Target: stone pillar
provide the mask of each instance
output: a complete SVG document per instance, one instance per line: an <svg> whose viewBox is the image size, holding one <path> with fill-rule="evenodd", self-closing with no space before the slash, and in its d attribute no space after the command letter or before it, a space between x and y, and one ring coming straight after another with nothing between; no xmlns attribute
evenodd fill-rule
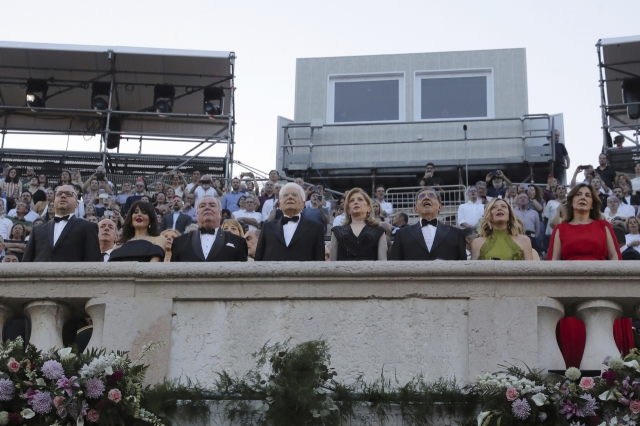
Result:
<svg viewBox="0 0 640 426"><path fill-rule="evenodd" d="M86 350L90 350L94 348L101 348L103 345L104 321L105 317L106 303L107 299L101 298L92 298L85 305L85 310L92 320L93 326L93 330L91 338L87 346Z"/></svg>
<svg viewBox="0 0 640 426"><path fill-rule="evenodd" d="M38 349L45 351L54 348L63 348L62 335L62 330L64 323L71 317L71 311L67 306L59 302L48 300L37 300L26 304L24 310L31 322L32 329L31 333L30 342L35 345Z"/></svg>
<svg viewBox="0 0 640 426"><path fill-rule="evenodd" d="M585 348L581 363L580 368L584 370L601 370L605 367L602 362L606 356L619 356L620 353L615 343L613 332L613 325L615 320L621 316L623 311L621 306L614 302L606 300L593 300L580 303L576 306L576 316L582 320L585 324L586 330L586 341Z"/></svg>
<svg viewBox="0 0 640 426"><path fill-rule="evenodd" d="M566 368L564 359L557 342L556 335L556 328L558 323L565 313L563 305L555 299L545 297L540 299L538 306L538 358L539 366L548 370L563 370Z"/></svg>

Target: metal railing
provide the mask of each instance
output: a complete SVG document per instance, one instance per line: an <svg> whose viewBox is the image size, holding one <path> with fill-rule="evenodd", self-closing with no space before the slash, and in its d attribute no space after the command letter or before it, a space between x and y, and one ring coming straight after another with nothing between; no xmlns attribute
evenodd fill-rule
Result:
<svg viewBox="0 0 640 426"><path fill-rule="evenodd" d="M447 225L457 226L457 219L458 207L465 202L466 187L463 185L445 185L434 188L439 192L443 207L438 219ZM419 220L418 214L414 211L415 199L416 194L424 187L410 187L388 188L385 194L385 201L390 202L393 206L393 213L403 212L407 214L409 218L409 224L413 224Z"/></svg>

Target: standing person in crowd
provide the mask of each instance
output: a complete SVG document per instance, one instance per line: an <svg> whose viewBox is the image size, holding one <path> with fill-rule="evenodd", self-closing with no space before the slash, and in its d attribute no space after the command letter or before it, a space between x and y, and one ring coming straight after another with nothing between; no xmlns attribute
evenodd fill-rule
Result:
<svg viewBox="0 0 640 426"><path fill-rule="evenodd" d="M507 187L511 185L511 181L505 176L501 170L497 170L497 171L489 173L486 178L487 188L487 196L494 198L504 198L506 194ZM492 187L489 187L489 183L491 183Z"/></svg>
<svg viewBox="0 0 640 426"><path fill-rule="evenodd" d="M441 179L437 176L435 167L434 163L428 162L425 167L425 172L423 176L419 179L418 185L422 187L430 187L436 189L438 192L443 190L439 187L444 184Z"/></svg>
<svg viewBox="0 0 640 426"><path fill-rule="evenodd" d="M602 189L600 176L593 178L590 183L598 195L601 205L601 210L603 213L608 204L607 202L610 195ZM594 173L596 172L591 172Z"/></svg>
<svg viewBox="0 0 640 426"><path fill-rule="evenodd" d="M125 205L127 200L129 196L133 195L132 192L132 186L130 182L124 182L122 185L122 189L120 193L116 196L116 200L122 205Z"/></svg>
<svg viewBox="0 0 640 426"><path fill-rule="evenodd" d="M3 238L8 239L10 230L13 225L13 223L10 219L6 218L4 213L5 207L4 201L0 198L0 234Z"/></svg>
<svg viewBox="0 0 640 426"><path fill-rule="evenodd" d="M108 194L111 194L114 187L113 183L109 181L106 174L106 170L104 166L100 165L96 169L95 173L92 174L83 185L82 189L85 192L93 179L97 180L99 184L99 188L104 188Z"/></svg>
<svg viewBox="0 0 640 426"><path fill-rule="evenodd" d="M189 183L185 188L187 193L192 193L192 190L199 182L201 174L199 170L193 170L192 175L191 183Z"/></svg>
<svg viewBox="0 0 640 426"><path fill-rule="evenodd" d="M164 193L162 192L161 192L156 194L155 201L153 204L154 208L159 209L161 205L162 206L168 205L167 199Z"/></svg>
<svg viewBox="0 0 640 426"><path fill-rule="evenodd" d="M567 149L564 144L560 142L560 133L558 130L554 130L555 159L553 166L553 177L558 179L558 182L562 184L566 183L566 171L570 166L570 160Z"/></svg>
<svg viewBox="0 0 640 426"><path fill-rule="evenodd" d="M132 205L123 225L122 244L111 253L109 262L120 261L145 262L164 262L166 241L164 237L159 234L157 217L153 206L149 203L141 201L137 201Z"/></svg>
<svg viewBox="0 0 640 426"><path fill-rule="evenodd" d="M438 214L442 210L442 206L439 193L431 188L423 188L416 195L414 210L421 218L419 222L396 232L389 258L391 260L466 260L465 241L461 230L444 224L437 220Z"/></svg>
<svg viewBox="0 0 640 426"><path fill-rule="evenodd" d="M187 226L194 222L190 216L181 212L184 205L183 201L179 198L174 198L172 205L172 210L171 214L164 215L160 225L160 231L169 230L175 230L182 234L185 230Z"/></svg>
<svg viewBox="0 0 640 426"><path fill-rule="evenodd" d="M321 194L317 191L313 191L310 196L309 200L311 203L311 207L306 207L301 211L301 216L318 223L322 225L325 233L326 233L326 227L329 222L329 212L323 207L324 201Z"/></svg>
<svg viewBox="0 0 640 426"><path fill-rule="evenodd" d="M32 203L32 197L30 191L26 191L21 194L20 200L26 205L27 210L25 214L25 219L32 222L40 216L36 212L31 209ZM8 216L13 217L17 217L17 205L16 209L12 209L12 210L8 212Z"/></svg>
<svg viewBox="0 0 640 426"><path fill-rule="evenodd" d="M181 233L173 229L166 229L160 234L166 239L164 262L171 262L173 240L181 235Z"/></svg>
<svg viewBox="0 0 640 426"><path fill-rule="evenodd" d="M533 260L532 245L531 240L524 235L524 227L522 222L514 212L511 207L505 200L495 199L488 204L483 217L480 222L480 236L474 240L471 246L471 260ZM528 203L528 198L526 194L519 194L520 201L525 207Z"/></svg>
<svg viewBox="0 0 640 426"><path fill-rule="evenodd" d="M245 200L244 204L245 208L242 210L237 211L232 214L233 218L237 221L246 223L250 230L255 230L261 227L262 221L262 214L255 211L256 203L253 197L248 196Z"/></svg>
<svg viewBox="0 0 640 426"><path fill-rule="evenodd" d="M83 191L85 191L83 195L82 199L85 205L85 207L89 205L93 199L98 196L99 191L100 187L97 179L93 178L93 179L87 181L88 187Z"/></svg>
<svg viewBox="0 0 640 426"><path fill-rule="evenodd" d="M184 198L184 194L187 184L186 180L181 172L177 170L168 171L162 174L164 178L170 176L171 183L168 187L172 187L174 194L181 198Z"/></svg>
<svg viewBox="0 0 640 426"><path fill-rule="evenodd" d="M518 194L518 207L513 212L520 220L523 224L524 228L524 232L531 240L532 247L537 251L540 251L537 241L537 236L540 232L540 225L539 214L534 210L530 209L530 200L529 195L525 193Z"/></svg>
<svg viewBox="0 0 640 426"><path fill-rule="evenodd" d="M544 204L542 190L538 187L534 185L530 185L526 192L526 193L529 198L529 208L541 214L544 208Z"/></svg>
<svg viewBox="0 0 640 426"><path fill-rule="evenodd" d="M41 190L39 179L37 176L31 178L27 191L32 195L32 205L40 201L44 201L46 198L46 194L42 188Z"/></svg>
<svg viewBox="0 0 640 426"><path fill-rule="evenodd" d="M345 202L347 215L344 225L332 228L332 234L330 256L331 261L340 261L387 260L387 242L384 228L378 226L379 222L372 216L372 202L369 196L360 188L352 188L349 193Z"/></svg>
<svg viewBox="0 0 640 426"><path fill-rule="evenodd" d="M567 198L566 213L562 223L558 224L553 232L549 250L549 260L619 260L619 248L613 237L613 231L611 225L603 219L600 210L600 201L594 188L589 185L582 183L575 186L570 192Z"/></svg>
<svg viewBox="0 0 640 426"><path fill-rule="evenodd" d="M393 226L389 223L386 222L386 213L381 207L375 198L372 202L372 210L373 218L378 221L380 226L384 229L388 236L393 232Z"/></svg>
<svg viewBox="0 0 640 426"><path fill-rule="evenodd" d="M185 194L185 204L184 204L182 212L192 218L192 221L196 222L197 220L197 215L195 205L195 195L190 193L186 193L188 194Z"/></svg>
<svg viewBox="0 0 640 426"><path fill-rule="evenodd" d="M164 192L167 204L171 204L176 196L173 188L171 187L167 187Z"/></svg>
<svg viewBox="0 0 640 426"><path fill-rule="evenodd" d="M607 155L605 153L601 153L598 160L600 165L594 170L600 177L603 184L608 188L612 188L614 184L616 177L616 173L613 169L608 163Z"/></svg>
<svg viewBox="0 0 640 426"><path fill-rule="evenodd" d="M173 240L171 262L216 262L247 261L247 245L245 239L220 229L221 214L220 203L218 199L211 195L204 195L197 203L198 230L181 236Z"/></svg>
<svg viewBox="0 0 640 426"><path fill-rule="evenodd" d="M6 164L0 164L0 187L4 182L8 175L8 173L11 168L10 164L8 163L4 163Z"/></svg>
<svg viewBox="0 0 640 426"><path fill-rule="evenodd" d="M465 203L460 205L458 209L458 226L462 228L475 228L484 214L484 205L478 200L478 190L476 186L470 186L467 190L467 197L468 201Z"/></svg>
<svg viewBox="0 0 640 426"><path fill-rule="evenodd" d="M63 169L61 173L59 181L58 186L67 185L71 185L72 183L71 171L64 169ZM53 189L57 189L57 186L56 188Z"/></svg>
<svg viewBox="0 0 640 426"><path fill-rule="evenodd" d="M245 195L240 191L240 187L241 183L238 178L233 178L231 182L231 192L227 193L224 197L222 203L222 209L225 209L232 213L240 209L238 205L238 200ZM196 200L197 203L197 197Z"/></svg>
<svg viewBox="0 0 640 426"><path fill-rule="evenodd" d="M265 195L261 196L258 198L260 205L257 211L262 212L262 208L268 200L275 200L275 185L272 181L269 181L265 182L264 187Z"/></svg>
<svg viewBox="0 0 640 426"><path fill-rule="evenodd" d="M273 183L274 185L279 182L280 178L280 175L278 171L274 169L269 172L269 181Z"/></svg>
<svg viewBox="0 0 640 426"><path fill-rule="evenodd" d="M507 203L509 203L512 208L514 208L517 206L518 186L517 184L511 184L508 188L506 194L504 198Z"/></svg>
<svg viewBox="0 0 640 426"><path fill-rule="evenodd" d="M20 192L28 191L31 184L31 179L35 177L37 179L34 168L32 166L28 166L26 169L26 176L21 179L20 180L21 186L22 188Z"/></svg>
<svg viewBox="0 0 640 426"><path fill-rule="evenodd" d="M386 191L384 186L378 184L375 191L375 196L376 200L380 205L381 209L386 212L387 216L391 216L393 212L393 207L392 203L385 201L385 195Z"/></svg>
<svg viewBox="0 0 640 426"><path fill-rule="evenodd" d="M551 222L558 212L558 208L566 202L566 187L562 185L556 185L555 190L554 199L549 200L545 206L542 215L546 220L546 228L545 235L547 238L546 244L547 248L549 244L549 239L553 231L553 227Z"/></svg>
<svg viewBox="0 0 640 426"><path fill-rule="evenodd" d="M487 185L485 181L479 181L474 185L477 187L478 191L478 195L479 201L486 205L489 201L491 201L493 197L489 197L487 194Z"/></svg>
<svg viewBox="0 0 640 426"><path fill-rule="evenodd" d="M255 256L255 261L324 261L324 238L323 225L300 216L305 203L305 196L304 191L300 186L293 183L287 183L282 188L280 192L279 206L283 213L281 220L265 223L261 232Z"/></svg>
<svg viewBox="0 0 640 426"><path fill-rule="evenodd" d="M142 201L142 197L147 196L146 189L147 191L145 180L139 179L134 186L134 193L127 198L124 205L123 209L122 214L126 215L130 209L131 205L137 201Z"/></svg>
<svg viewBox="0 0 640 426"><path fill-rule="evenodd" d="M86 206L85 211L84 219L88 220L92 217L96 217L97 219L96 210L93 204L90 204Z"/></svg>
<svg viewBox="0 0 640 426"><path fill-rule="evenodd" d="M636 162L634 166L635 177L631 180L632 188L634 195L638 193L639 190L640 192L640 162Z"/></svg>
<svg viewBox="0 0 640 426"><path fill-rule="evenodd" d="M543 191L543 199L546 203L551 200L555 199L555 190L558 185L558 181L555 177L549 176L547 181L547 185L545 189Z"/></svg>
<svg viewBox="0 0 640 426"><path fill-rule="evenodd" d="M279 196L280 191L282 187L282 184L278 183L274 185L274 198L266 200L261 210L262 218L262 222L268 221L270 215L277 203Z"/></svg>
<svg viewBox="0 0 640 426"><path fill-rule="evenodd" d="M237 221L233 219L225 219L221 226L222 230L243 238L245 238L244 230L241 224Z"/></svg>
<svg viewBox="0 0 640 426"><path fill-rule="evenodd" d="M23 257L23 262L97 262L102 260L98 236L98 226L75 216L75 211L78 203L77 194L73 186L64 185L57 188L55 195L55 208L56 214L55 219L33 229Z"/></svg>
<svg viewBox="0 0 640 426"><path fill-rule="evenodd" d="M18 171L14 168L10 168L4 182L2 184L1 191L2 198L17 198L21 194L22 190L22 185L18 176Z"/></svg>
<svg viewBox="0 0 640 426"><path fill-rule="evenodd" d="M102 219L98 224L98 236L100 247L101 254L104 262L108 262L111 254L115 246L118 236L116 225L111 219Z"/></svg>
<svg viewBox="0 0 640 426"><path fill-rule="evenodd" d="M165 184L160 180L159 180L155 182L153 186L154 190L148 194L151 196L150 201L153 203L155 203L157 199L158 194L164 194L165 186Z"/></svg>
<svg viewBox="0 0 640 426"><path fill-rule="evenodd" d="M49 202L43 217L46 223L47 222L53 220L54 220L55 214L55 202Z"/></svg>

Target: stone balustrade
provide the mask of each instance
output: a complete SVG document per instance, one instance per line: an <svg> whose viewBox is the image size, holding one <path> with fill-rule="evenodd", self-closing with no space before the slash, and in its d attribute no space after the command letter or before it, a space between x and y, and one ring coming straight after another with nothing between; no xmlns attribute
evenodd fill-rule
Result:
<svg viewBox="0 0 640 426"><path fill-rule="evenodd" d="M10 317L28 317L32 324L31 341L42 350L61 345L62 324L70 317L87 315L93 319L94 331L89 346L131 351L136 357L143 345L160 340L168 343L150 355L149 383L167 378L190 377L206 384L216 379L215 372L224 369L242 374L254 364L250 355L268 341L281 343L291 336L294 342L323 338L331 345L332 364L347 383L362 374L368 381L379 377L382 370L404 383L420 372L429 380L447 376L469 381L481 372L497 370L497 364L522 361L533 367L565 369L555 336L556 323L565 315L577 315L586 325L587 339L582 369L600 369L603 356L617 353L612 331L615 318L638 316L640 262L475 262L373 262L202 264L3 264L0 268L0 326Z"/></svg>

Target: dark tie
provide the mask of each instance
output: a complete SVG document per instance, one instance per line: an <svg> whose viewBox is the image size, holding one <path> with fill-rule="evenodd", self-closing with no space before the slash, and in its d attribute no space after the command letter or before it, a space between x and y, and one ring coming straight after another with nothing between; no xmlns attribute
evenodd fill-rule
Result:
<svg viewBox="0 0 640 426"><path fill-rule="evenodd" d="M64 216L55 216L54 219L55 223L59 223L61 221L68 221L70 217L70 215L66 215Z"/></svg>
<svg viewBox="0 0 640 426"><path fill-rule="evenodd" d="M200 233L202 234L206 234L215 235L215 228L213 229L199 228Z"/></svg>
<svg viewBox="0 0 640 426"><path fill-rule="evenodd" d="M291 221L292 222L298 222L299 218L299 216L288 217L284 216L281 218L283 225L284 225Z"/></svg>
<svg viewBox="0 0 640 426"><path fill-rule="evenodd" d="M421 220L421 227L424 227L430 225L437 227L437 224L438 222L437 218L431 220L427 220L423 218Z"/></svg>

